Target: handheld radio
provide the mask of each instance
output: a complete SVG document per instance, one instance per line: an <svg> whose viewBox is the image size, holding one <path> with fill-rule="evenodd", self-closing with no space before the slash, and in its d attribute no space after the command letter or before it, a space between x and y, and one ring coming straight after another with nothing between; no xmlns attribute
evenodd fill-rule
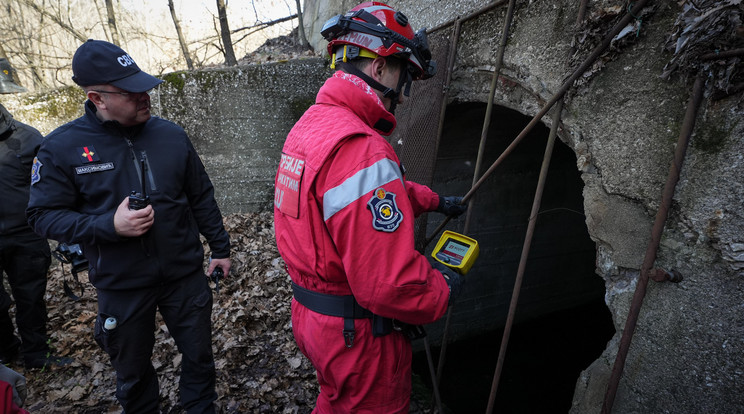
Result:
<svg viewBox="0 0 744 414"><path fill-rule="evenodd" d="M146 159L146 155L143 153L140 161L141 165L140 172L141 170L141 194L134 189L129 197L129 210L139 210L144 208L150 204L150 198L147 193L146 178L146 172L147 166Z"/></svg>

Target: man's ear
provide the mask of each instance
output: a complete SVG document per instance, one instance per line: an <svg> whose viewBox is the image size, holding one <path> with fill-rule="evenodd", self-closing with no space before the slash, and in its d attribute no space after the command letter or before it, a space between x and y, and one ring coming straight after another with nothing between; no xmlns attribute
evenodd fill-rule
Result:
<svg viewBox="0 0 744 414"><path fill-rule="evenodd" d="M387 62L385 58L378 56L371 62L369 66L370 70L370 75L375 81L380 82L385 71L389 69L387 66Z"/></svg>
<svg viewBox="0 0 744 414"><path fill-rule="evenodd" d="M99 93L91 90L86 93L87 97L91 102L97 106L104 105L105 105L102 99L102 94Z"/></svg>

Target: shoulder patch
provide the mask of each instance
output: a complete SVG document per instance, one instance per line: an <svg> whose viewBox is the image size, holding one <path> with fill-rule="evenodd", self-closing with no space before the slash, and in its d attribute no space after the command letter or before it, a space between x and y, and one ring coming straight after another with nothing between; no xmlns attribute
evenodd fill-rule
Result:
<svg viewBox="0 0 744 414"><path fill-rule="evenodd" d="M399 226L403 219L403 215L395 202L396 194L386 191L382 188L378 188L374 193L373 197L369 200L367 204L372 213L373 218L372 225L375 230L386 232L394 232Z"/></svg>
<svg viewBox="0 0 744 414"><path fill-rule="evenodd" d="M31 185L35 184L41 180L41 176L40 171L43 164L39 161L38 157L35 157L33 163L31 171Z"/></svg>

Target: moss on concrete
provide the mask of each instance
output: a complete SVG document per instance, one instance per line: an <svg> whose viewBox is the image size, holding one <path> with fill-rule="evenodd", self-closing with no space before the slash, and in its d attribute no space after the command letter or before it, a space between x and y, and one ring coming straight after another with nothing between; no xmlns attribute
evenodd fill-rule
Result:
<svg viewBox="0 0 744 414"><path fill-rule="evenodd" d="M161 77L165 82L171 86L176 89L177 93L181 94L185 85L185 78L188 72L182 71L176 72L166 74Z"/></svg>
<svg viewBox="0 0 744 414"><path fill-rule="evenodd" d="M80 113L82 106L81 104L86 98L81 88L72 86L61 88L49 93L45 93L25 96L20 102L25 111L25 117L32 119L42 119L46 117L57 118L74 118Z"/></svg>
<svg viewBox="0 0 744 414"><path fill-rule="evenodd" d="M716 154L721 152L725 149L727 141L736 135L732 134L738 124L738 120L732 125L726 125L725 120L721 119L715 119L718 117L714 117L698 122L694 136L691 143L693 148L707 154Z"/></svg>

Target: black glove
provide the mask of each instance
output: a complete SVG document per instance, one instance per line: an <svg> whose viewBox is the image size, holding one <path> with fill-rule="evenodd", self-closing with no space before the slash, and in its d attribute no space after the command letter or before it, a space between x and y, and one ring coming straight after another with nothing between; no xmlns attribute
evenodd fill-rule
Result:
<svg viewBox="0 0 744 414"><path fill-rule="evenodd" d="M439 196L439 203L436 211L440 212L448 216L458 217L467 210L467 203L462 204L463 197L455 196L446 196L448 197Z"/></svg>
<svg viewBox="0 0 744 414"><path fill-rule="evenodd" d="M455 272L443 264L435 260L433 264L433 268L441 272L450 290L450 294L448 304L451 306L454 302L456 298L460 293L464 282L464 278L459 274Z"/></svg>

